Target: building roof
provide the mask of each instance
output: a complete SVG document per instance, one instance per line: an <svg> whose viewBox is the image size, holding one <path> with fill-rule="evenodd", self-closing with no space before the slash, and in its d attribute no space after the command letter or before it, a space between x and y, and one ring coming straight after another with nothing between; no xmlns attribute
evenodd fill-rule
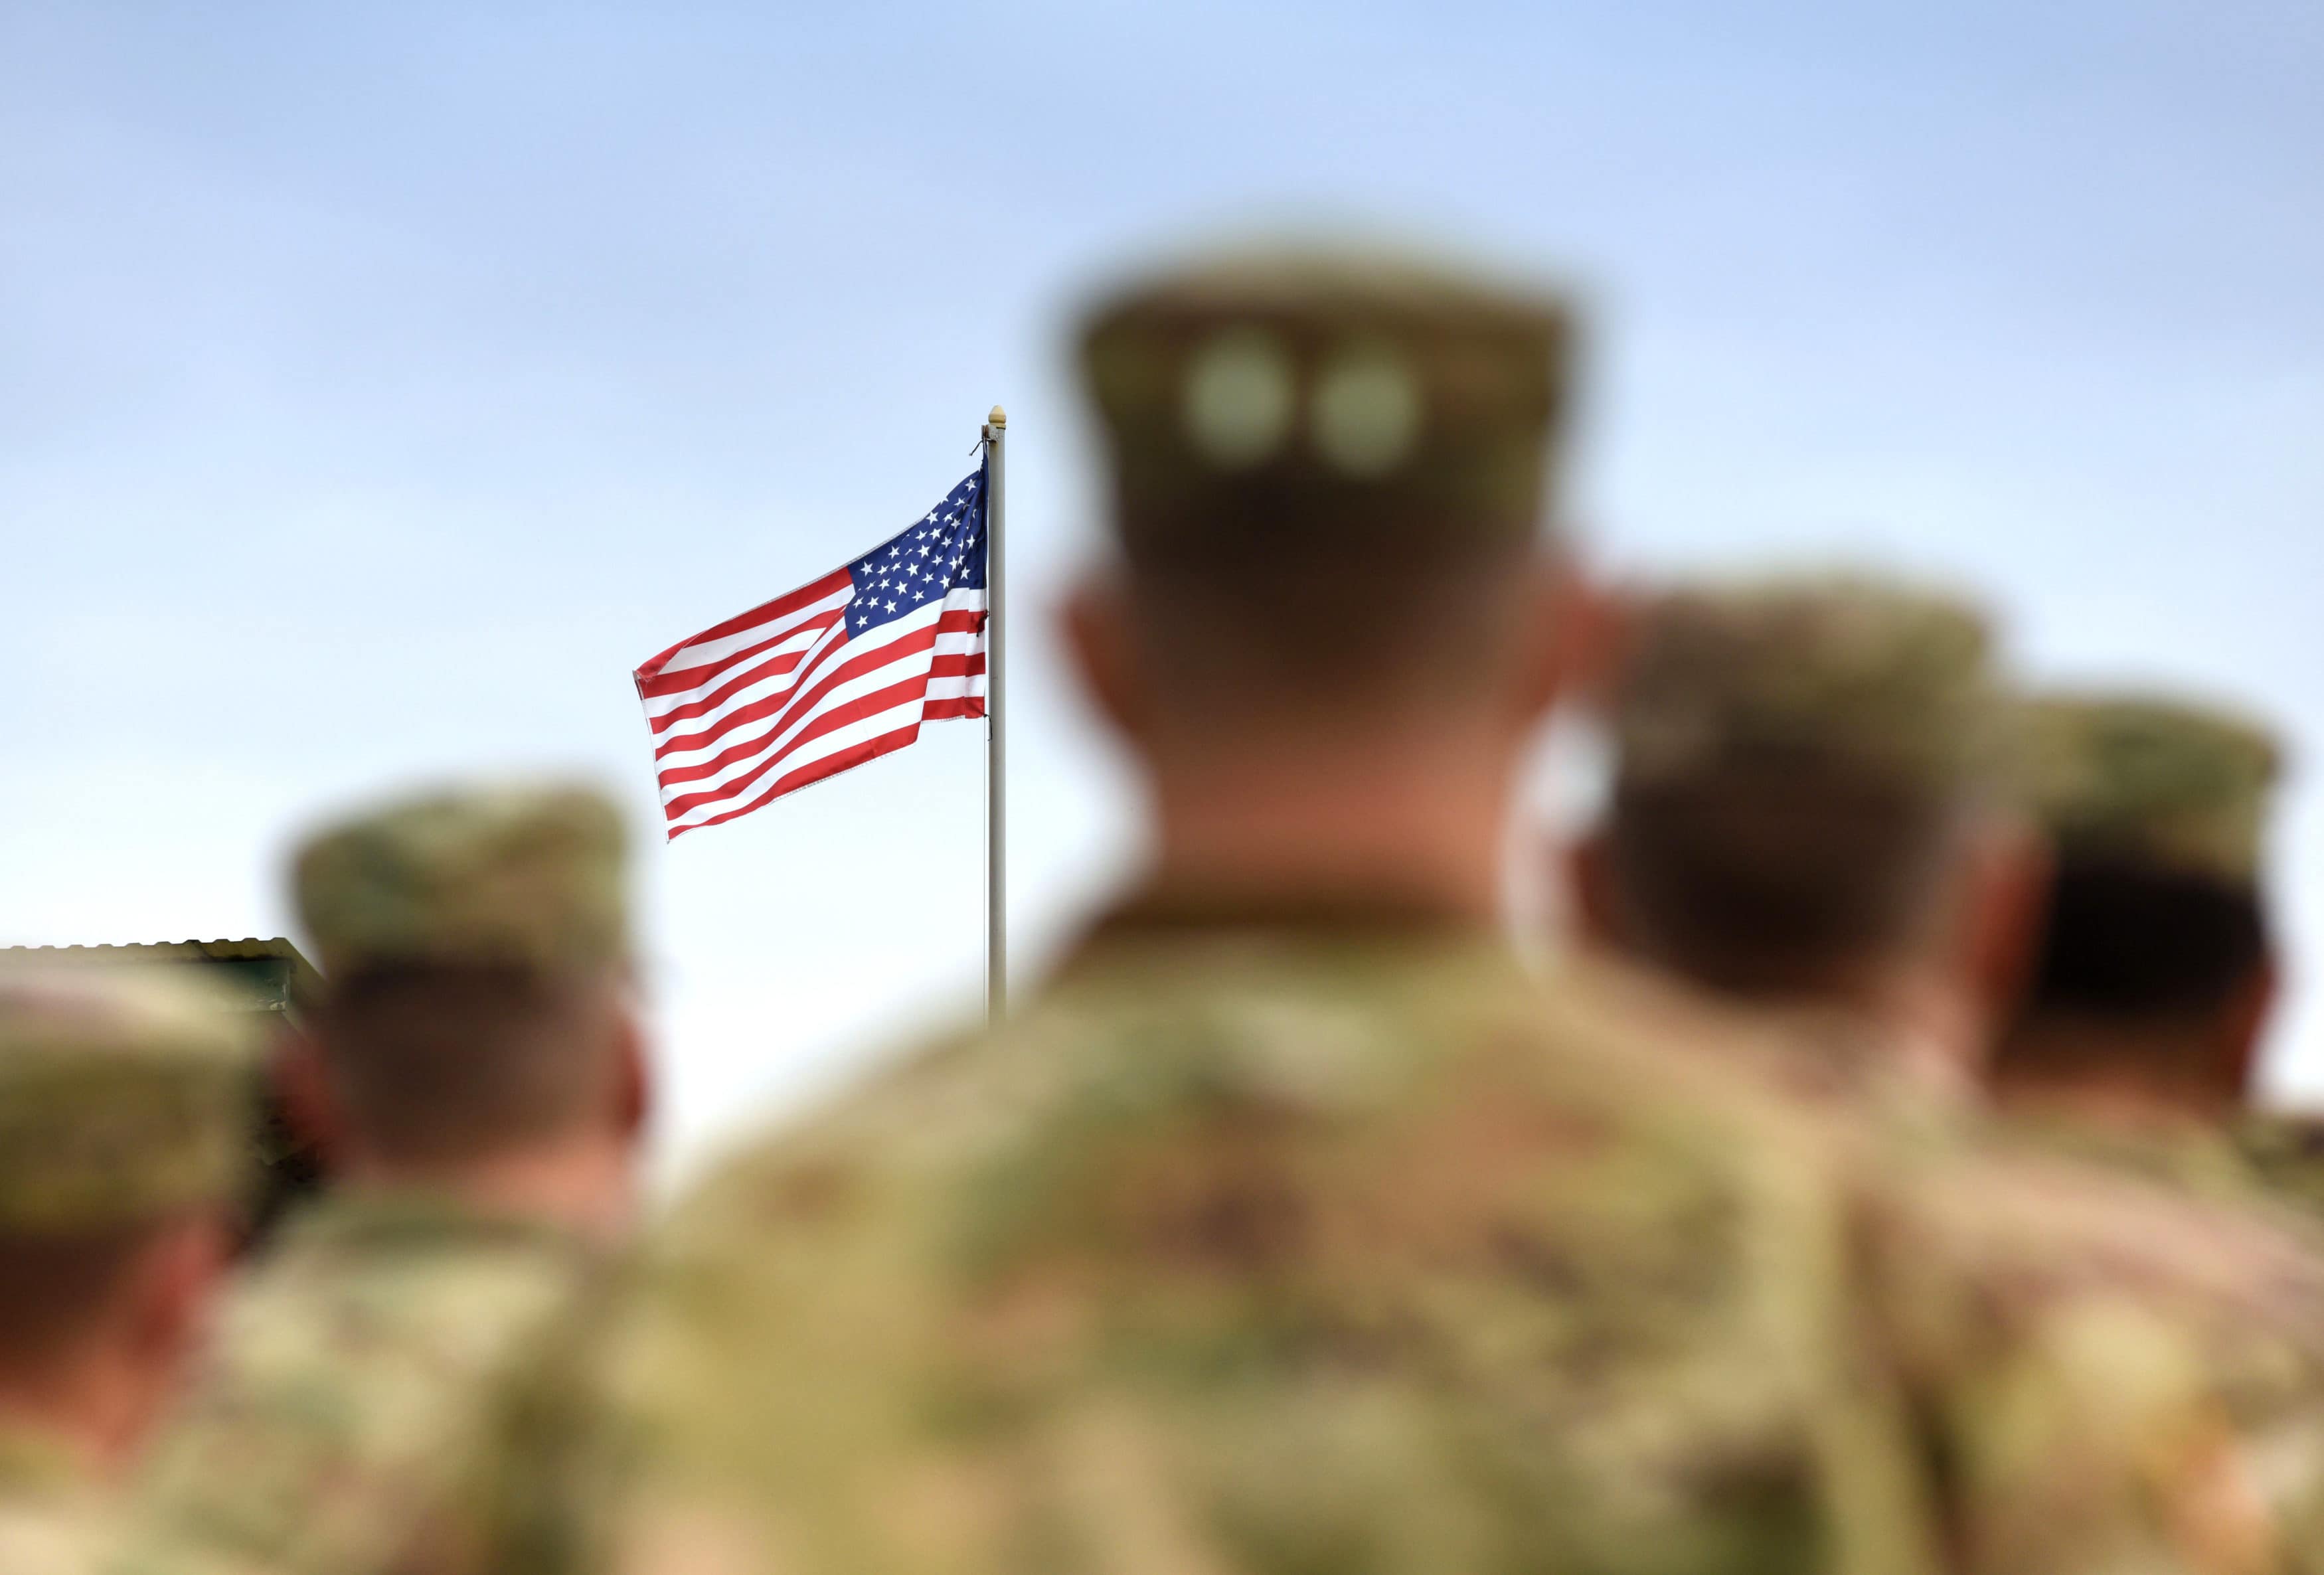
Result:
<svg viewBox="0 0 2324 1575"><path fill-rule="evenodd" d="M223 965L218 972L246 989L256 1009L280 1012L304 1009L318 997L322 976L287 937L227 939L51 946L10 946L0 949L0 957L66 964L144 963L183 961Z"/></svg>

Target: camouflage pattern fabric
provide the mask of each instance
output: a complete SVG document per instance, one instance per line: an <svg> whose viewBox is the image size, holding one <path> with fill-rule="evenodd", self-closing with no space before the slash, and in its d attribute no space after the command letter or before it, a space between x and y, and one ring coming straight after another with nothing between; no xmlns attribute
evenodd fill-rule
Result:
<svg viewBox="0 0 2324 1575"><path fill-rule="evenodd" d="M161 969L62 969L0 965L0 1232L68 1233L113 1230L176 1210L225 1203L245 1184L247 1088L259 1053L257 1028L211 981Z"/></svg>
<svg viewBox="0 0 2324 1575"><path fill-rule="evenodd" d="M2324 1114L2310 1110L2246 1110L2227 1131L2227 1139L2257 1182L2275 1200L2310 1217L2324 1220Z"/></svg>
<svg viewBox="0 0 2324 1575"><path fill-rule="evenodd" d="M2024 728L2028 789L2034 806L2061 846L2070 852L2105 854L2209 878L2233 889L2248 889L2258 880L2268 808L2281 766L2281 748L2269 730L2230 712L2154 695L2048 695L2026 705Z"/></svg>
<svg viewBox="0 0 2324 1575"><path fill-rule="evenodd" d="M2167 1185L2192 1196L2227 1205L2265 1206L2271 1185L2264 1171L2232 1132L2190 1119L2163 1123L2098 1119L2075 1110L2045 1110L2037 1098L2017 1099L1996 1116L1997 1136L2006 1143L2037 1148Z"/></svg>
<svg viewBox="0 0 2324 1575"><path fill-rule="evenodd" d="M26 1430L0 1424L0 1570L14 1575L94 1575L107 1519L106 1502L92 1489L61 1446Z"/></svg>
<svg viewBox="0 0 2324 1575"><path fill-rule="evenodd" d="M215 1345L135 1482L117 1575L352 1574L391 1568L418 1522L474 1464L489 1381L537 1337L591 1270L593 1254L577 1239L547 1224L477 1215L447 1202L351 1194L327 1199L297 1220L226 1307Z"/></svg>
<svg viewBox="0 0 2324 1575"><path fill-rule="evenodd" d="M1945 1077L1869 1021L1836 1006L1741 1004L1631 969L1594 967L1563 982L1658 1039L1709 1051L1821 1123L1853 1197L1859 1294L1881 1316L1884 1346L1964 1501L1951 1511L1960 1552L1974 1568L2135 1568L2163 1543L2196 1568L2255 1569L2315 1566L2313 1531L2324 1515L2324 1230L2264 1195L2257 1174L2215 1131L2193 1126L2138 1138L2076 1122L2055 1134L1989 1115L1964 1072Z"/></svg>
<svg viewBox="0 0 2324 1575"><path fill-rule="evenodd" d="M1489 946L1220 930L1102 940L1006 1032L928 1050L799 1128L749 1149L679 1209L622 1296L594 1310L508 1399L498 1455L436 1568L562 1575L697 1571L1359 1570L2236 1570L2289 1568L2278 1501L2258 1491L2195 1336L2083 1262L2054 1297L2008 1276L1987 1295L1963 1222L1912 1187L1855 1196L1825 1127L1583 991L1540 990Z"/></svg>
<svg viewBox="0 0 2324 1575"><path fill-rule="evenodd" d="M1489 281L1470 267L1370 248L1290 246L1221 252L1131 282L1087 314L1080 337L1081 365L1114 478L1114 519L1133 562L1193 548L1211 561L1292 531L1326 543L1412 535L1418 520L1433 526L1415 542L1424 555L1443 555L1453 536L1525 540L1541 529L1542 498L1555 492L1554 436L1563 428L1572 364L1572 317L1563 301L1524 285ZM1328 553L1308 567L1328 570Z"/></svg>
<svg viewBox="0 0 2324 1575"><path fill-rule="evenodd" d="M512 785L439 790L388 804L323 829L309 838L296 856L292 881L298 907L327 974L334 978L369 968L448 963L515 966L544 972L587 972L623 962L629 953L624 824L615 803L596 789L576 785Z"/></svg>
<svg viewBox="0 0 2324 1575"><path fill-rule="evenodd" d="M1624 783L1654 786L1677 781L1717 781L1724 772L1758 763L1796 772L1805 761L1844 761L1856 770L1950 797L1989 778L2005 744L1987 622L1974 604L1904 584L1840 573L1674 587L1648 600L1636 614L1633 645L1615 696L1613 721Z"/></svg>
<svg viewBox="0 0 2324 1575"><path fill-rule="evenodd" d="M1993 1568L2149 1568L2161 1544L2181 1567L2225 1571L2316 1569L2324 1535L2324 1239L2292 1220L2214 1202L2061 1156L1983 1148L1906 1165L1885 1177L1863 1232L1871 1298L1883 1311L1903 1380L1930 1407L1955 1487L1977 1510L1965 1552L1972 1566Z"/></svg>

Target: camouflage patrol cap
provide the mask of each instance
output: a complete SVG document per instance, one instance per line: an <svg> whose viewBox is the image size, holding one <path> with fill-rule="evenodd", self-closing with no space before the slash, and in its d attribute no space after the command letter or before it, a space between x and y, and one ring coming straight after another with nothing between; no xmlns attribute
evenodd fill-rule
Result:
<svg viewBox="0 0 2324 1575"><path fill-rule="evenodd" d="M295 859L295 899L327 974L335 978L382 965L474 963L518 966L547 973L589 971L622 962L628 953L624 825L617 807L604 794L583 787L503 785L445 790L398 802L326 829L307 842Z"/></svg>
<svg viewBox="0 0 2324 1575"><path fill-rule="evenodd" d="M2280 751L2273 736L2257 723L2224 710L2152 695L2057 695L2039 697L2025 707L2025 749L2029 792L2044 823L2065 848L2123 855L2238 886L2250 886L2257 878L2269 796L2280 769Z"/></svg>
<svg viewBox="0 0 2324 1575"><path fill-rule="evenodd" d="M1872 778L1948 793L1972 788L1998 768L2004 718L1987 620L1975 606L1935 591L1859 576L1831 575L1676 588L1652 598L1639 608L1631 656L1618 688L1612 721L1626 783L1666 786L1745 764L1818 761L1841 764Z"/></svg>
<svg viewBox="0 0 2324 1575"><path fill-rule="evenodd" d="M185 1207L228 1201L245 1185L250 1085L258 1050L256 1019L210 982L185 970L74 967L64 970L0 965L0 1230L33 1234L104 1230Z"/></svg>
<svg viewBox="0 0 2324 1575"><path fill-rule="evenodd" d="M1522 539L1536 530L1568 390L1569 312L1557 299L1452 267L1363 248L1313 245L1219 253L1145 281L1113 296L1088 317L1080 339L1082 366L1111 450L1118 520L1132 554L1184 541L1227 542L1315 521L1352 539L1368 530L1410 533L1416 519L1439 522L1451 538Z"/></svg>

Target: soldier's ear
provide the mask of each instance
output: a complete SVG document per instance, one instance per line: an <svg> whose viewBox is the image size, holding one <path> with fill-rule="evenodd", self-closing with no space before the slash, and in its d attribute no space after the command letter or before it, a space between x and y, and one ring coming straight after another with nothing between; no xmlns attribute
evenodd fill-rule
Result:
<svg viewBox="0 0 2324 1575"><path fill-rule="evenodd" d="M1588 947L1613 951L1622 947L1619 911L1609 856L1602 829L1596 829L1567 844L1563 853L1569 907L1579 938Z"/></svg>
<svg viewBox="0 0 2324 1575"><path fill-rule="evenodd" d="M654 1113L655 1087L647 1032L642 1018L633 1004L625 1000L618 1017L618 1036L615 1051L614 1117L622 1138L631 1143L641 1142Z"/></svg>
<svg viewBox="0 0 2324 1575"><path fill-rule="evenodd" d="M209 1316L230 1265L234 1237L225 1219L213 1210L193 1213L155 1230L142 1248L134 1269L121 1287L116 1310L120 1350L133 1366L139 1391L125 1396L127 1407L114 1420L119 1431L114 1447L125 1455L148 1433L155 1416L179 1390L187 1363L207 1337Z"/></svg>
<svg viewBox="0 0 2324 1575"><path fill-rule="evenodd" d="M316 1152L327 1173L337 1170L343 1162L346 1145L346 1126L338 1098L333 1087L323 1046L312 1034L300 1028L285 1033L278 1042L271 1073L281 1094L286 1120L297 1140Z"/></svg>
<svg viewBox="0 0 2324 1575"><path fill-rule="evenodd" d="M1569 696L1589 701L1602 690L1618 651L1618 622L1612 601L1600 594L1570 557L1561 555L1538 560L1533 567L1521 622L1523 652L1517 701L1525 717L1531 721Z"/></svg>
<svg viewBox="0 0 2324 1575"><path fill-rule="evenodd" d="M1968 985L1987 1024L1997 1027L2013 1018L2030 982L2048 916L2053 862L2048 843L2030 827L2014 820L1998 820L1974 832L1963 860L1962 894L1956 913L1956 944Z"/></svg>
<svg viewBox="0 0 2324 1575"><path fill-rule="evenodd" d="M1108 723L1130 741L1141 742L1149 736L1153 720L1149 678L1135 637L1130 612L1115 581L1090 574L1076 581L1060 605L1057 618L1084 692Z"/></svg>
<svg viewBox="0 0 2324 1575"><path fill-rule="evenodd" d="M2218 1073L2223 1091L2240 1101L2248 1096L2256 1078L2261 1044L2278 994L2281 975L2272 953L2255 965L2231 994L2221 1013L2218 1041Z"/></svg>

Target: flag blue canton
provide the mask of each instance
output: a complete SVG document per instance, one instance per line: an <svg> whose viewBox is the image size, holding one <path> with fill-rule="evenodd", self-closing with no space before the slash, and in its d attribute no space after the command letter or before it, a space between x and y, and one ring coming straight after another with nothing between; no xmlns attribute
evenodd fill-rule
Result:
<svg viewBox="0 0 2324 1575"><path fill-rule="evenodd" d="M983 476L982 470L968 476L921 520L847 566L855 594L846 609L847 632L858 636L936 602L955 589L982 590L986 584L986 547Z"/></svg>

